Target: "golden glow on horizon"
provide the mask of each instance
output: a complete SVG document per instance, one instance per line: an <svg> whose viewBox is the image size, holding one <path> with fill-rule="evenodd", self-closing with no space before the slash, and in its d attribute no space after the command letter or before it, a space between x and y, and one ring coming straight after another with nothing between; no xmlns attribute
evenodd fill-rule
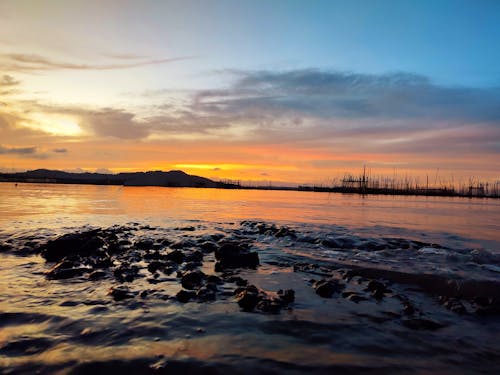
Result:
<svg viewBox="0 0 500 375"><path fill-rule="evenodd" d="M172 167L182 169L189 169L210 170L214 171L221 170L247 170L260 169L271 170L292 171L297 169L296 167L287 165L266 165L240 164L219 164L216 163L212 164L174 164Z"/></svg>

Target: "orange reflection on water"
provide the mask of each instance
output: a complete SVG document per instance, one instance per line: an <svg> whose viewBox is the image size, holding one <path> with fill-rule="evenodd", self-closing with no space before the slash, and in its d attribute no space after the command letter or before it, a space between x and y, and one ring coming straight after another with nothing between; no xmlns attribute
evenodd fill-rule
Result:
<svg viewBox="0 0 500 375"><path fill-rule="evenodd" d="M85 225L102 226L125 223L133 221L148 223L152 225L168 225L174 222L189 220L221 223L251 219L287 223L332 224L348 227L397 227L423 232L446 232L488 240L498 241L500 200L432 197L368 196L291 191L203 189L187 188L135 187L78 185L25 184L0 183L0 226L3 230L39 227L56 227Z"/></svg>

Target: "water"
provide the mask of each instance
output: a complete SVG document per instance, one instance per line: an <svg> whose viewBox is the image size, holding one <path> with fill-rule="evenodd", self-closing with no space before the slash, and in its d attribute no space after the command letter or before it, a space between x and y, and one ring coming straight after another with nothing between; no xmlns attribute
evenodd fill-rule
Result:
<svg viewBox="0 0 500 375"><path fill-rule="evenodd" d="M86 225L105 226L136 221L153 225L168 225L173 222L196 221L220 223L250 219L284 223L327 225L341 226L354 231L362 231L376 235L405 234L433 242L454 241L461 245L486 247L495 250L500 249L500 200L490 199L472 199L437 197L368 196L288 191L233 190L180 188L31 184L0 183L0 227L4 230L15 229L57 228Z"/></svg>
<svg viewBox="0 0 500 375"><path fill-rule="evenodd" d="M65 371L74 373L124 371L139 373L163 371L230 373L274 372L279 373L458 373L494 373L500 361L500 320L495 309L500 282L500 200L346 195L308 192L33 184L0 183L0 282L0 372L24 373ZM147 268L154 261L144 257L152 251L137 248L139 241L151 239L161 255L170 253L175 242L188 241L182 251L189 256L204 241L215 241L213 235L250 244L260 254L260 268L235 271L236 275L269 292L294 288L296 300L276 314L241 311L232 293L236 287L224 273L215 272L213 253L205 254L199 269L208 275L220 275L225 281L217 287L216 301L179 303L175 296L181 288L177 273L151 272ZM104 277L90 280L88 271L68 279L52 280L45 275L55 263L45 262L36 248L63 233L109 227L123 241L122 252L112 256L113 266L103 269ZM338 280L346 287L331 298L319 298L309 280L326 278ZM368 280L358 275L347 278L343 272L353 268L385 282L389 289L382 298L374 298L367 289ZM448 289L435 291L449 280L463 281L463 294L444 301L438 297ZM287 227L297 235L280 237L274 231L257 231L258 223L239 224L244 219ZM139 272L131 282L118 282L114 270L124 264L136 266ZM127 285L134 298L115 301L109 294L110 287ZM486 297L488 306L482 308L474 297ZM401 309L410 302L416 312L408 314ZM355 302L346 291L364 299ZM188 266L185 262L177 268L181 272ZM455 309L453 303L459 303L465 310Z"/></svg>

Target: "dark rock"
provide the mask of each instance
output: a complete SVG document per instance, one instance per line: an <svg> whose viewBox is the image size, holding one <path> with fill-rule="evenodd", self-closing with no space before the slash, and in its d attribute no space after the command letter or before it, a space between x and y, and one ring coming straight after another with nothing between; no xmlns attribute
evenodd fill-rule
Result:
<svg viewBox="0 0 500 375"><path fill-rule="evenodd" d="M192 261L185 264L183 268L185 271L189 271L194 270L202 266L202 263L198 261Z"/></svg>
<svg viewBox="0 0 500 375"><path fill-rule="evenodd" d="M456 313L458 314L462 314L466 313L466 309L464 305L458 299L454 298L445 297L441 297L440 300L444 307L451 311Z"/></svg>
<svg viewBox="0 0 500 375"><path fill-rule="evenodd" d="M295 231L292 230L286 227L282 227L275 233L275 237L279 238L283 237L287 237L296 238L296 236Z"/></svg>
<svg viewBox="0 0 500 375"><path fill-rule="evenodd" d="M258 290L255 286L251 285L237 295L236 299L239 306L245 311L253 311L259 301L258 294Z"/></svg>
<svg viewBox="0 0 500 375"><path fill-rule="evenodd" d="M162 259L162 255L158 252L160 251L151 251L144 254L143 258L147 260L157 260Z"/></svg>
<svg viewBox="0 0 500 375"><path fill-rule="evenodd" d="M102 232L98 229L85 232L66 234L48 242L41 247L41 255L48 261L59 261L69 255L77 254L86 256L96 252L104 246L104 241L98 235Z"/></svg>
<svg viewBox="0 0 500 375"><path fill-rule="evenodd" d="M189 291L182 289L184 290L180 290L177 294L176 297L179 302L185 303L192 299L196 297L196 293L193 291Z"/></svg>
<svg viewBox="0 0 500 375"><path fill-rule="evenodd" d="M91 272L88 277L90 281L91 280L96 280L104 278L108 275L107 274L105 271L100 270L96 270L96 271Z"/></svg>
<svg viewBox="0 0 500 375"><path fill-rule="evenodd" d="M365 290L370 291L373 297L380 299L384 297L385 293L391 292L390 291L382 282L375 280L370 280Z"/></svg>
<svg viewBox="0 0 500 375"><path fill-rule="evenodd" d="M178 249L191 248L195 246L195 244L193 241L184 239L184 240L179 241L171 244L170 247L170 248L174 249Z"/></svg>
<svg viewBox="0 0 500 375"><path fill-rule="evenodd" d="M349 291L347 292L343 292L341 296L353 302L358 303L362 301L366 301L367 299L367 298L356 292Z"/></svg>
<svg viewBox="0 0 500 375"><path fill-rule="evenodd" d="M139 272L139 268L136 266L131 266L127 264L123 264L114 270L114 275L118 281L123 282L131 282L137 277Z"/></svg>
<svg viewBox="0 0 500 375"><path fill-rule="evenodd" d="M415 309L413 305L411 303L407 302L406 301L403 305L403 313L406 315L413 315L415 313Z"/></svg>
<svg viewBox="0 0 500 375"><path fill-rule="evenodd" d="M148 250L153 248L153 244L154 244L153 240L149 239L142 239L138 241L133 245L138 249L143 250Z"/></svg>
<svg viewBox="0 0 500 375"><path fill-rule="evenodd" d="M207 286L200 288L196 293L197 300L201 302L212 301L216 299L216 291L212 288L207 285Z"/></svg>
<svg viewBox="0 0 500 375"><path fill-rule="evenodd" d="M191 289L189 290L197 289L203 282L206 276L203 272L199 271L194 271L192 272L188 272L184 273L181 279L181 285L186 289Z"/></svg>
<svg viewBox="0 0 500 375"><path fill-rule="evenodd" d="M206 253L210 253L214 252L217 248L218 246L214 242L208 241L204 241L206 242L202 242L199 246L205 254Z"/></svg>
<svg viewBox="0 0 500 375"><path fill-rule="evenodd" d="M268 313L276 314L280 312L282 306L279 302L275 300L265 299L260 299L256 306L256 309L260 310L261 312Z"/></svg>
<svg viewBox="0 0 500 375"><path fill-rule="evenodd" d="M489 298L481 296L477 297L476 296L473 300L474 303L479 306L487 306L491 303L490 302Z"/></svg>
<svg viewBox="0 0 500 375"><path fill-rule="evenodd" d="M244 286L248 285L248 281L238 276L231 276L226 279L227 282L235 283L238 286Z"/></svg>
<svg viewBox="0 0 500 375"><path fill-rule="evenodd" d="M111 288L108 293L110 295L114 298L115 301L120 301L126 299L134 298L135 294L129 290L129 288L125 286L121 285L120 286L116 286Z"/></svg>
<svg viewBox="0 0 500 375"><path fill-rule="evenodd" d="M199 262L203 260L203 253L197 250L189 254L185 257L185 261L188 262Z"/></svg>
<svg viewBox="0 0 500 375"><path fill-rule="evenodd" d="M223 282L221 278L215 275L211 275L207 277L207 283L218 284L222 284Z"/></svg>
<svg viewBox="0 0 500 375"><path fill-rule="evenodd" d="M167 254L165 258L174 262L178 264L181 264L184 260L185 257L183 253L179 250L175 250Z"/></svg>
<svg viewBox="0 0 500 375"><path fill-rule="evenodd" d="M326 238L320 241L320 244L325 247L332 248L340 248L340 244L335 241L335 240Z"/></svg>
<svg viewBox="0 0 500 375"><path fill-rule="evenodd" d="M445 327L445 325L441 323L437 322L433 320L421 318L413 318L409 319L403 319L402 322L403 325L411 329L418 330L431 330L431 331L440 329L441 328Z"/></svg>
<svg viewBox="0 0 500 375"><path fill-rule="evenodd" d="M218 248L215 252L215 256L218 261L216 265L216 269L221 270L228 268L256 268L259 264L259 258L257 252L252 252L245 248L237 244L225 243Z"/></svg>
<svg viewBox="0 0 500 375"><path fill-rule="evenodd" d="M75 277L80 276L89 270L88 268L80 267L78 263L73 262L69 260L63 260L57 264L48 271L46 273L47 278L52 279L66 279Z"/></svg>
<svg viewBox="0 0 500 375"><path fill-rule="evenodd" d="M288 289L286 290L279 290L277 293L280 298L280 299L286 303L290 303L294 302L295 298L295 291L292 289Z"/></svg>
<svg viewBox="0 0 500 375"><path fill-rule="evenodd" d="M331 296L335 293L340 292L344 287L343 283L342 285L338 280L333 279L329 279L329 280L324 279L319 281L318 281L313 284L313 287L318 295L324 298L331 298Z"/></svg>
<svg viewBox="0 0 500 375"><path fill-rule="evenodd" d="M149 263L147 268L149 272L154 273L159 270L161 270L165 268L165 263L160 261L153 261Z"/></svg>

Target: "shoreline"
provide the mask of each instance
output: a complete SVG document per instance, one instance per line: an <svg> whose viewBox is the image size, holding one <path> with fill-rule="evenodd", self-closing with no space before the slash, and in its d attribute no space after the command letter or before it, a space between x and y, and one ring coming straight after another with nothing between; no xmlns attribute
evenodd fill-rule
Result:
<svg viewBox="0 0 500 375"><path fill-rule="evenodd" d="M485 195L476 195L462 194L455 192L441 192L430 189L422 192L388 189L376 189L368 188L364 189L335 187L330 188L324 187L318 187L300 186L296 187L290 186L248 186L234 185L223 183L216 183L220 186L198 186L168 185L126 185L120 182L112 182L102 181L88 182L84 180L66 180L62 181L51 179L10 179L0 178L0 183L12 183L16 184L21 183L61 185L84 185L107 186L140 187L186 188L207 189L238 190L280 191L293 191L308 192L331 193L367 196L375 196L379 195L386 196L402 196L431 197L466 198L470 199L474 198L485 199L500 199L500 195L495 195L491 196Z"/></svg>

